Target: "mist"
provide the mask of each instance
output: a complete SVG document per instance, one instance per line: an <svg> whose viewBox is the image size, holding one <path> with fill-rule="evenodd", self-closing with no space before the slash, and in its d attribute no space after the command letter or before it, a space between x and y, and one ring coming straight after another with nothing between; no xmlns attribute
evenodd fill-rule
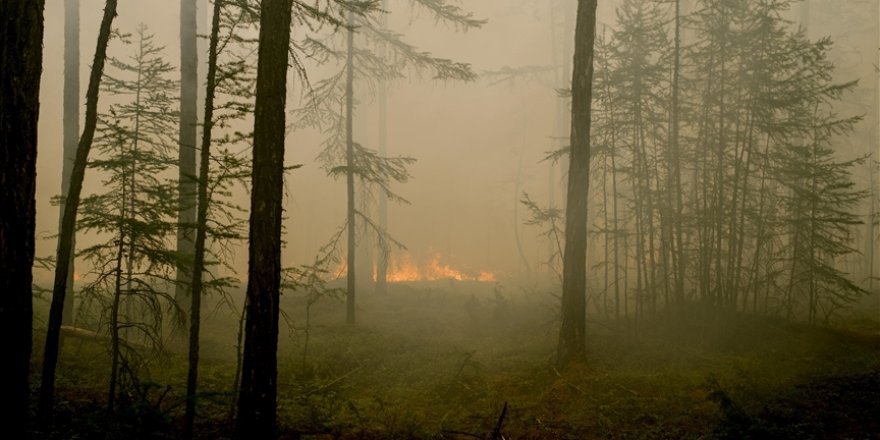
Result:
<svg viewBox="0 0 880 440"><path fill-rule="evenodd" d="M878 0L66 0L45 2L38 93L33 234L2 228L0 238L25 235L31 259L8 253L32 278L7 286L33 286L17 298L32 305L31 333L20 337L28 375L7 379L20 389L3 402L15 438L873 438L880 399L880 2ZM85 145L81 195L68 192ZM6 316L30 317L31 307L2 309ZM102 78L96 96L86 96L96 78ZM100 76L92 65L106 51ZM0 114L21 113L1 102ZM207 98L214 118L205 124Z"/></svg>

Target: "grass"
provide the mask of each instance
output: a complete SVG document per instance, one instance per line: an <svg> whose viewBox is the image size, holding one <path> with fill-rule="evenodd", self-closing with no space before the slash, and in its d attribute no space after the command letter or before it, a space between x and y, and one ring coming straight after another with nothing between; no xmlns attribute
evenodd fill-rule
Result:
<svg viewBox="0 0 880 440"><path fill-rule="evenodd" d="M502 431L507 438L652 438L877 438L877 416L880 405L880 339L876 335L800 325L774 319L743 316L662 317L616 328L615 323L591 316L589 327L588 362L559 372L552 368L557 327L553 296L511 290L496 295L493 286L475 283L439 284L419 287L395 284L387 295L361 294L358 326L344 325L344 304L327 299L312 308L308 355L303 359L305 301L286 294L282 305L294 327L285 325L279 338L278 415L283 438L486 438L496 425L505 401L508 405ZM139 372L141 392L130 393L127 407L110 416L105 413L108 354L102 340L78 340L65 343L58 371L59 415L52 426L39 428L44 438L172 439L179 435L187 357L182 353L151 357ZM230 413L235 359L236 316L223 310L209 314L203 327L203 349L197 434L200 439L226 438L231 431Z"/></svg>

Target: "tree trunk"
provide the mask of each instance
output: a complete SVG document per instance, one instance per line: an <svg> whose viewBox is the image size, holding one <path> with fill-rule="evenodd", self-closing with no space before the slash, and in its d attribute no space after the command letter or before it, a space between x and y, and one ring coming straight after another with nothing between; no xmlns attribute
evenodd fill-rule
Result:
<svg viewBox="0 0 880 440"><path fill-rule="evenodd" d="M197 106L198 77L197 26L197 9L196 0L181 0L180 5L181 91L179 137L179 168L178 189L179 195L177 241L177 249L179 256L177 267L175 294L176 301L182 310L187 310L189 306L187 299L190 293L190 282L192 278L190 259L194 256L193 226L196 220L196 151L198 115Z"/></svg>
<svg viewBox="0 0 880 440"><path fill-rule="evenodd" d="M678 306L682 306L684 301L684 281L686 270L686 258L683 243L683 230L682 226L683 206L682 196L683 190L681 176L681 151L679 131L680 121L679 93L680 87L681 53L681 0L675 0L674 39L674 51L671 112L670 147L670 186L674 202L673 217L675 256L675 301Z"/></svg>
<svg viewBox="0 0 880 440"><path fill-rule="evenodd" d="M353 67L354 35L352 14L349 14L349 27L347 31L347 68L346 91L346 165L347 211L347 263L346 322L353 325L356 321L355 308L355 279L356 224L355 213L354 169L353 124Z"/></svg>
<svg viewBox="0 0 880 440"><path fill-rule="evenodd" d="M379 156L387 157L387 85L384 77L378 80L377 102L378 106L378 142ZM390 248L387 244L387 240L379 240L378 258L376 272L376 292L382 294L387 293L387 277ZM379 219L379 226L383 233L388 233L388 221L387 196L384 191L379 191L378 199ZM383 42L379 47L379 57L384 60L386 56L386 48ZM387 14L381 14L380 21L382 28L387 27ZM387 0L382 0L381 9L387 11Z"/></svg>
<svg viewBox="0 0 880 440"><path fill-rule="evenodd" d="M116 255L115 258L113 298L111 305L110 328L111 352L111 367L108 396L107 411L112 413L114 409L115 399L117 392L117 388L120 356L119 333L120 326L119 324L120 306L122 294L122 269L125 252L126 230L124 219L126 208L126 189L124 181L122 184L122 205L120 219L118 227L119 231ZM133 237L128 237L129 241L133 243ZM129 283L131 279L130 273L128 277Z"/></svg>
<svg viewBox="0 0 880 440"><path fill-rule="evenodd" d="M59 230L61 229L66 195L69 190L71 173L76 154L79 132L80 100L80 46L80 0L65 0L64 40L64 72L63 95L63 151L61 200L59 206ZM72 325L75 321L75 299L73 294L74 278L74 262L75 256L72 251L66 290L72 293L66 296L63 308L63 325ZM75 251L75 233L71 239L70 248Z"/></svg>
<svg viewBox="0 0 880 440"><path fill-rule="evenodd" d="M563 265L562 317L556 363L560 368L573 361L585 360L586 288L587 207L590 158L590 140L593 61L597 0L579 0L575 36L575 48L572 87L571 151L570 156L566 211L566 235Z"/></svg>
<svg viewBox="0 0 880 440"><path fill-rule="evenodd" d="M291 21L291 0L263 0L261 4L255 112L251 201L246 333L235 437L239 439L274 439L276 435L277 349L281 264L281 237L287 71Z"/></svg>
<svg viewBox="0 0 880 440"><path fill-rule="evenodd" d="M8 357L5 363L7 368L0 384L0 425L8 438L24 438L28 423L29 393L29 364L32 345L32 268L34 255L36 166L40 82L42 67L43 16L44 4L43 0L5 0L0 5L0 16L4 17L0 30L0 95L0 186L0 210L7 214L0 216L0 266L5 271L0 280L0 329L8 341L4 351Z"/></svg>
<svg viewBox="0 0 880 440"><path fill-rule="evenodd" d="M97 124L97 107L100 87L113 20L116 16L117 0L107 0L99 31L86 99L86 113L84 129L78 145L65 205L59 239L53 290L53 296L49 314L48 327L44 350L42 380L40 390L39 413L43 419L51 415L54 393L54 382L58 356L59 341L67 283L70 271L70 261L73 254L71 246L87 162Z"/></svg>
<svg viewBox="0 0 880 440"><path fill-rule="evenodd" d="M216 81L220 16L223 5L223 0L216 0L213 9L208 58L208 66L204 112L204 125L202 134L199 167L198 188L198 204L196 224L196 233L191 284L190 324L187 387L187 396L184 419L184 433L186 438L192 438L198 377L199 357L200 308L203 285L205 246L207 231L207 222L208 198L207 191L209 175L210 150L212 139L213 115Z"/></svg>

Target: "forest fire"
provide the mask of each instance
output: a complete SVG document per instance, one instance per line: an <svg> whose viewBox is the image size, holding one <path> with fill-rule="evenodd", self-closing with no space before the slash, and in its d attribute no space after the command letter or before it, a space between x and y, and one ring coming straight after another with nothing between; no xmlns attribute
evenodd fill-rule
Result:
<svg viewBox="0 0 880 440"><path fill-rule="evenodd" d="M445 263L441 262L441 254L435 254L428 263L420 266L414 263L409 255L404 255L399 258L393 257L389 263L387 278L387 282L405 282L446 280L492 282L497 279L494 273L486 270L470 271L456 269ZM374 273L374 281L377 275Z"/></svg>

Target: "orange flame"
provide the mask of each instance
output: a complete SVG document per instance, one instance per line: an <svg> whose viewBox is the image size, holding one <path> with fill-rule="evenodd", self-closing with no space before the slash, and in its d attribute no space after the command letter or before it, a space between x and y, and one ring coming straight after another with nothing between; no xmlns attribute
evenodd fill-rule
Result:
<svg viewBox="0 0 880 440"><path fill-rule="evenodd" d="M434 255L426 265L419 265L415 263L410 255L393 256L389 262L385 280L390 283L404 282L451 280L462 281L495 282L497 278L494 272L487 270L470 271L456 269L446 263L441 262L441 256L439 253ZM347 272L347 266L344 261L339 263L337 268L331 272L337 279L344 277ZM377 269L375 264L372 271L372 280L377 281Z"/></svg>
<svg viewBox="0 0 880 440"><path fill-rule="evenodd" d="M389 282L395 282L418 281L422 279L419 268L413 263L408 255L404 255L400 260L393 258L389 263L388 272L385 279ZM374 273L374 279L377 277Z"/></svg>
<svg viewBox="0 0 880 440"><path fill-rule="evenodd" d="M441 254L435 254L427 265L420 267L413 263L412 258L405 254L399 258L393 256L389 264L388 271L386 278L388 282L429 281L446 280L492 282L496 280L496 276L493 272L486 270L481 270L474 273L457 269L446 263L441 262Z"/></svg>

